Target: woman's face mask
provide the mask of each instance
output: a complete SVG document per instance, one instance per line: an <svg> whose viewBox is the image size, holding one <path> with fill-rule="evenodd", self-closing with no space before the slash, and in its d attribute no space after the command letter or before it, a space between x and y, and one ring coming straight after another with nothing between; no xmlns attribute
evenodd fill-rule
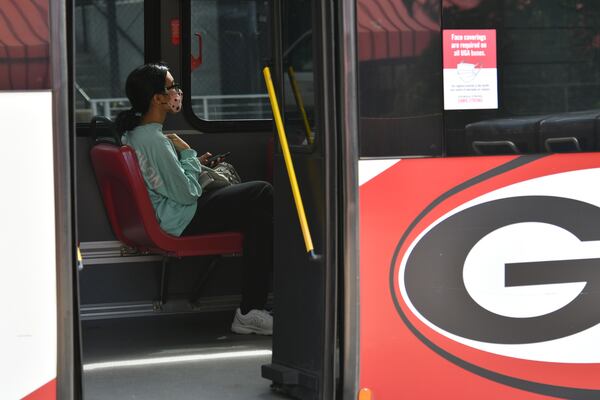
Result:
<svg viewBox="0 0 600 400"><path fill-rule="evenodd" d="M169 97L169 101L167 102L171 109L173 113L177 113L181 111L182 105L182 92L178 84L174 83L171 86L166 88Z"/></svg>

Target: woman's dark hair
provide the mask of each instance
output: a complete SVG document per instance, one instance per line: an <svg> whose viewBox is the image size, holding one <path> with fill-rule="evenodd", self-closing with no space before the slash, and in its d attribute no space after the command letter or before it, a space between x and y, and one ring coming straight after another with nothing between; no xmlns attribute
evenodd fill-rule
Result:
<svg viewBox="0 0 600 400"><path fill-rule="evenodd" d="M120 112L117 117L115 123L118 132L122 134L135 128L139 123L142 115L148 111L153 96L158 93L164 93L166 75L169 69L166 65L159 63L150 63L141 66L132 71L127 78L125 88L126 95L132 105L131 109Z"/></svg>

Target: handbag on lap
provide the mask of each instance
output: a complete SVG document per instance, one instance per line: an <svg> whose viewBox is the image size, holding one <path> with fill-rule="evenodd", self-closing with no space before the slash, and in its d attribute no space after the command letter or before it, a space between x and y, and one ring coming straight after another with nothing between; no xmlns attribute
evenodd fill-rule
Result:
<svg viewBox="0 0 600 400"><path fill-rule="evenodd" d="M202 170L198 178L200 184L204 190L212 190L227 186L234 184L240 183L241 179L233 166L228 163L222 162L214 168L210 168L206 166L202 166Z"/></svg>

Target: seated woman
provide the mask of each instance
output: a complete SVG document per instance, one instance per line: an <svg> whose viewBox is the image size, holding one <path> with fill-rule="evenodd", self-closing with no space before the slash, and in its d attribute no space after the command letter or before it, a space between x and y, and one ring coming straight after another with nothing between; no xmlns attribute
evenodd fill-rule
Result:
<svg viewBox="0 0 600 400"><path fill-rule="evenodd" d="M212 154L206 153L198 158L195 150L174 133L164 134L162 128L167 114L181 111L182 101L182 92L174 80L167 66L160 64L146 64L132 71L126 80L126 94L132 106L130 110L121 112L116 119L116 127L122 135L122 141L135 150L145 183L159 223L163 230L174 236L236 230L244 234L242 301L236 312L231 328L233 332L241 334L254 333L268 335L272 334L272 315L264 310L273 262L273 195L272 186L267 182L251 181L204 192L198 181L199 174Z"/></svg>

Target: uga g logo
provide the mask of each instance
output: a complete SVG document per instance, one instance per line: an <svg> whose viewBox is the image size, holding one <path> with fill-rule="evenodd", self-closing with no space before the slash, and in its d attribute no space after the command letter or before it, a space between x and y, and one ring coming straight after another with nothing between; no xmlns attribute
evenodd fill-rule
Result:
<svg viewBox="0 0 600 400"><path fill-rule="evenodd" d="M395 287L392 292L396 308L409 330L432 350L461 368L501 383L536 393L567 398L600 398L600 279L600 193L591 182L600 182L600 169L588 169L540 177L516 183L482 195L450 211L422 230L410 244L397 246L389 282ZM412 226L417 226L419 216Z"/></svg>
<svg viewBox="0 0 600 400"><path fill-rule="evenodd" d="M434 325L446 331L462 337L488 343L519 344L541 342L561 338L580 332L600 323L600 258L511 263L505 265L505 287L585 282L583 290L567 305L547 314L525 318L517 318L497 314L483 307L472 298L465 285L463 270L468 254L480 240L492 232L509 225L523 223L541 223L556 226L571 233L582 242L600 240L600 208L577 200L545 196L528 196L501 199L474 206L451 216L434 227L416 244L407 261L404 274L406 292L412 304L423 317Z"/></svg>

